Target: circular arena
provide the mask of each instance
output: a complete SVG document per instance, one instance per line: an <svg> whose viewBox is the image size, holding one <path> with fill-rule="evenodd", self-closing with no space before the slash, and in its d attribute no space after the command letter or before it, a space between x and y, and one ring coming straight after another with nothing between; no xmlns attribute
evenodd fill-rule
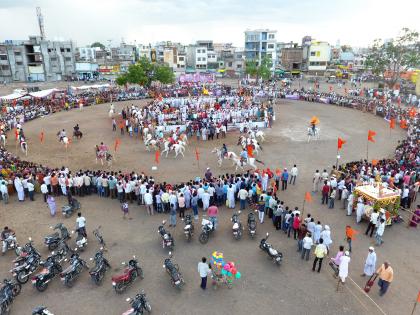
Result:
<svg viewBox="0 0 420 315"><path fill-rule="evenodd" d="M108 247L106 255L112 267L99 287L91 282L88 273L84 272L71 289L64 287L58 278L50 282L48 290L40 294L29 283L23 286L21 296L12 306L12 314L28 314L35 305L45 304L57 314L121 314L129 307L124 298L135 295L140 289L144 289L155 314L212 314L216 313L307 314L385 314L407 313L412 304L411 299L402 292L416 291L416 282L412 276L419 268L414 264L420 258L418 252L406 253L406 248L418 248L415 235L401 226L392 227L385 235L386 251L381 248L377 250L379 263L388 258L393 264L394 270L403 270L393 285L394 294L382 300L374 289L370 299L361 292L366 280L361 278L365 257L372 240L360 234L354 242L350 272L351 281L340 291L336 293L336 282L326 261L320 274L311 272L312 263L300 259L295 239L275 230L269 219L257 226L257 237L251 240L246 233L240 241L232 239L232 225L230 220L233 210L222 207L219 213L219 228L205 245L200 244L196 233L191 243L184 240L183 222L178 218L176 227L169 229L175 240L173 258L179 266L186 283L181 292L173 288L162 265L169 251L162 248L157 230L162 220L168 220L167 213L148 216L144 206L129 204L131 220L123 220L119 201L94 195L80 198L83 214L86 218L89 244L81 256L89 262L99 247L91 231L100 225ZM190 138L184 157L161 156L157 165L154 152L147 151L141 139L120 134L113 130L108 113L110 104L101 104L77 110L64 111L28 122L24 126L28 149L27 157L10 140L6 149L24 159L55 168L67 167L73 171L86 170L135 171L153 176L157 182L180 183L204 176L207 167L215 175L236 173L230 162L224 161L220 168L212 150L226 144L229 150L240 154L239 131L228 132L227 138L204 141ZM278 193L278 198L291 208L302 207L305 193L312 191L312 178L315 170L331 169L337 158L337 137L345 139L346 143L340 153L339 163L365 159L377 159L393 156L398 141L404 138L404 131L397 129L390 131L389 126L383 119L360 111L319 103L279 99L275 105L276 119L272 128L265 129L266 141L261 144L263 149L257 158L265 164L256 165L262 169L290 169L295 163L300 171L295 184ZM49 254L43 243L43 237L51 233L50 226L63 222L70 230L74 228L76 216L65 218L59 213L53 218L39 193L33 202L16 203L14 195L8 205L1 205L0 220L15 229L22 244L30 236L43 256ZM215 250L225 253L225 257L235 262L242 275L234 284L232 289L222 287L200 291L197 263L204 256L209 258ZM314 201L305 203L305 212L331 227L333 242L330 257L344 241L346 224L352 225L363 234L366 222L356 227L354 217L348 217L339 205L331 210L320 204L320 193L312 195ZM115 294L111 284L111 276L124 270L121 261L127 261L132 255L136 256L144 271L144 279L137 281L122 295ZM270 242L283 253L284 259L280 267L275 266L259 248L259 240L270 232ZM112 149L115 159L110 166L95 162L94 147L102 141ZM66 149L57 139L57 132L63 128L69 133L77 123L84 135L80 140L74 139ZM320 139L307 142L307 127L312 116L319 117ZM10 277L9 270L13 254L9 252L0 259L0 278ZM145 101L127 101L114 103L117 113L130 104L140 104ZM370 143L367 153L367 130L376 130L376 143ZM58 209L66 203L66 198L56 198ZM120 139L118 151L113 150L115 139ZM245 209L241 219L245 223L247 214L251 209ZM44 131L44 142L40 144L39 135ZM200 223L195 221L196 231L200 229Z"/></svg>

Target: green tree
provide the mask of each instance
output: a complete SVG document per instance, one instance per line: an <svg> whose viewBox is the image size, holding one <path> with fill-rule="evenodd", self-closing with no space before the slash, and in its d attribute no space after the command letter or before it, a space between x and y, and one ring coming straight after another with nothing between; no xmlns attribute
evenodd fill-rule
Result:
<svg viewBox="0 0 420 315"><path fill-rule="evenodd" d="M95 42L91 44L92 49L94 47L98 47L102 50L105 50L105 45L101 44L103 43L97 42Z"/></svg>
<svg viewBox="0 0 420 315"><path fill-rule="evenodd" d="M153 81L159 81L160 83L167 84L174 82L175 77L171 68L166 65L151 63L147 58L143 56L137 63L129 66L127 73L123 74L116 79L117 84L122 85L129 83L134 84L138 84L144 86L150 86Z"/></svg>
<svg viewBox="0 0 420 315"><path fill-rule="evenodd" d="M384 76L387 71L389 78L386 82L390 88L393 88L400 78L400 73L405 71L411 68L420 66L420 50L419 33L404 27L400 36L384 43L382 40L375 40L370 50L366 59L365 65L371 69L374 74Z"/></svg>
<svg viewBox="0 0 420 315"><path fill-rule="evenodd" d="M255 60L251 60L246 62L246 66L245 73L250 75L251 77L262 78L263 80L267 80L271 78L271 70L270 70L272 65L271 61L268 57L264 57L261 61L260 66Z"/></svg>

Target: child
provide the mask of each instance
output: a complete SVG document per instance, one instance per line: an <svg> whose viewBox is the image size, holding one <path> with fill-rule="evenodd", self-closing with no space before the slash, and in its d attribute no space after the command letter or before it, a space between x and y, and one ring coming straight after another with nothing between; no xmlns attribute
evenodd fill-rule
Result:
<svg viewBox="0 0 420 315"><path fill-rule="evenodd" d="M121 205L121 209L123 213L123 219L127 218L126 217L126 215L128 215L130 220L131 220L131 216L130 218L129 213L128 203L127 202L123 202Z"/></svg>
<svg viewBox="0 0 420 315"><path fill-rule="evenodd" d="M348 244L349 248L349 252L353 251L352 250L352 241L354 238L357 232L350 227L352 226L347 225L346 228L346 240Z"/></svg>

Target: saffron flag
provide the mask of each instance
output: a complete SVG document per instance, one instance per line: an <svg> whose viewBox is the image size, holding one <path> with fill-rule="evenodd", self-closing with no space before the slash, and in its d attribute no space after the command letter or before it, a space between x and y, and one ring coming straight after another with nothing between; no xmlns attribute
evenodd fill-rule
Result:
<svg viewBox="0 0 420 315"><path fill-rule="evenodd" d="M376 132L371 130L369 130L368 133L368 141L375 142L374 136L376 136Z"/></svg>
<svg viewBox="0 0 420 315"><path fill-rule="evenodd" d="M372 161L372 166L376 166L378 164L378 160L374 159Z"/></svg>
<svg viewBox="0 0 420 315"><path fill-rule="evenodd" d="M395 119L393 118L391 118L390 123L390 129L395 129Z"/></svg>
<svg viewBox="0 0 420 315"><path fill-rule="evenodd" d="M417 303L418 301L420 304L420 291L419 291L417 299Z"/></svg>
<svg viewBox="0 0 420 315"><path fill-rule="evenodd" d="M44 141L44 133L45 132L41 131L40 136L40 142L43 143Z"/></svg>
<svg viewBox="0 0 420 315"><path fill-rule="evenodd" d="M339 137L338 139L337 148L339 151L342 147L342 146L347 142Z"/></svg>
<svg viewBox="0 0 420 315"><path fill-rule="evenodd" d="M416 116L417 112L415 108L413 107L412 107L409 112L409 117L414 118Z"/></svg>
<svg viewBox="0 0 420 315"><path fill-rule="evenodd" d="M312 202L312 197L310 193L308 192L306 192L305 195L305 201L310 202Z"/></svg>
<svg viewBox="0 0 420 315"><path fill-rule="evenodd" d="M197 160L198 162L200 157L199 156L199 152L197 148L195 148L196 161Z"/></svg>
<svg viewBox="0 0 420 315"><path fill-rule="evenodd" d="M158 149L155 153L155 161L158 165L159 164L160 152Z"/></svg>
<svg viewBox="0 0 420 315"><path fill-rule="evenodd" d="M19 131L18 133L17 128L14 128L14 132L16 140L17 140L19 136Z"/></svg>
<svg viewBox="0 0 420 315"><path fill-rule="evenodd" d="M119 138L118 137L115 141L114 146L114 150L116 153L118 149L121 142Z"/></svg>
<svg viewBox="0 0 420 315"><path fill-rule="evenodd" d="M320 123L320 121L318 117L317 116L313 116L310 121L310 124L314 124L316 125Z"/></svg>
<svg viewBox="0 0 420 315"><path fill-rule="evenodd" d="M253 146L251 145L247 145L247 153L249 158L252 158L253 156Z"/></svg>
<svg viewBox="0 0 420 315"><path fill-rule="evenodd" d="M403 119L402 121L401 119L400 126L402 129L407 129L408 127L407 128L407 124L406 120Z"/></svg>

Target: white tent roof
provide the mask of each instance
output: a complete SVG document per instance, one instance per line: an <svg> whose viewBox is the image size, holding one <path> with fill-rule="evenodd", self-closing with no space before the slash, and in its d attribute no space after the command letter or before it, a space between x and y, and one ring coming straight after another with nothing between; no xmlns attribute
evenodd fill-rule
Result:
<svg viewBox="0 0 420 315"><path fill-rule="evenodd" d="M42 98L50 95L55 92L60 91L59 89L54 88L52 89L43 90L36 92L32 92L28 94L31 96L37 98Z"/></svg>
<svg viewBox="0 0 420 315"><path fill-rule="evenodd" d="M0 100L6 101L13 100L23 97L26 94L13 93L8 95L2 96L1 95Z"/></svg>
<svg viewBox="0 0 420 315"><path fill-rule="evenodd" d="M75 90L83 90L94 89L110 87L110 84L101 84L97 85L89 85L74 87L75 86L70 87Z"/></svg>

